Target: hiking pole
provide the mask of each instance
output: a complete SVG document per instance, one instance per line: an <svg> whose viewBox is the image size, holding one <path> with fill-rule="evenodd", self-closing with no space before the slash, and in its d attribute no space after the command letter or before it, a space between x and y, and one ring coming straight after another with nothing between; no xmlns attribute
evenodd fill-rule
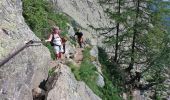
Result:
<svg viewBox="0 0 170 100"><path fill-rule="evenodd" d="M17 55L17 54L25 49L25 48L30 46L30 44L37 43L43 43L40 41L35 41L31 40L28 42L18 50L13 53L6 58L0 62L0 67L1 67L6 63L12 58Z"/></svg>

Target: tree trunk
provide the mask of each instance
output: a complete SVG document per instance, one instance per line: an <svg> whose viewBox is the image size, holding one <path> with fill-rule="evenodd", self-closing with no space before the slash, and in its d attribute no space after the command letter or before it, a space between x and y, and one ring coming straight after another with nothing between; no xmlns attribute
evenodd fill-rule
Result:
<svg viewBox="0 0 170 100"><path fill-rule="evenodd" d="M118 20L116 27L117 28L116 35L116 40L115 49L115 53L114 62L117 62L118 52L119 44L118 46L119 41L118 37L119 38L120 24L120 22ZM121 7L120 4L120 0L117 0L119 7L118 8L118 12L117 12L120 17L120 11Z"/></svg>
<svg viewBox="0 0 170 100"><path fill-rule="evenodd" d="M138 23L137 22L139 15L139 14L140 0L138 0L137 3L136 14L136 18L134 26L134 30L132 44L131 49L132 47L131 56L131 60L128 68L127 69L128 73L129 72L133 69L135 57L135 46L137 34L138 31L137 31L136 27L138 27Z"/></svg>

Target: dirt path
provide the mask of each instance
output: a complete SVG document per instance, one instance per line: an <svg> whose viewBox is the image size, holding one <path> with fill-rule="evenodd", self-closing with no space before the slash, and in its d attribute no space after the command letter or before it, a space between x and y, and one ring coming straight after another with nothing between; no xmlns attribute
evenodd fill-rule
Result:
<svg viewBox="0 0 170 100"><path fill-rule="evenodd" d="M74 55L74 59L73 59L78 65L78 67L81 63L83 59L83 51L82 53L83 49L84 48L76 48L75 52L76 50L76 53ZM52 61L51 61L49 66L51 67L49 68L52 68L59 65L59 62L56 60Z"/></svg>
<svg viewBox="0 0 170 100"><path fill-rule="evenodd" d="M82 54L83 49L81 48L76 48L76 52L74 56L74 61L79 65L80 65L83 59L83 52Z"/></svg>

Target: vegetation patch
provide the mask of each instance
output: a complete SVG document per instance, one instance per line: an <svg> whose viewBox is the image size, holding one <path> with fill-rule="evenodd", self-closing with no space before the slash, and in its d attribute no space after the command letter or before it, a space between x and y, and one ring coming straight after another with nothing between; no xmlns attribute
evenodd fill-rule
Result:
<svg viewBox="0 0 170 100"><path fill-rule="evenodd" d="M102 98L102 100L121 100L121 99L118 94L120 93L120 90L113 85L112 81L110 81L109 75L107 71L109 70L106 71L106 67L104 70L103 68L103 72L104 76L103 76L105 80L105 86L102 88L97 85L96 81L98 77L98 74L96 73L97 69L96 68L92 63L93 58L92 60L90 54L90 52L91 48L85 48L85 50L83 52L83 60L80 66L81 67L78 67L72 63L70 62L65 63L70 67L75 76L77 80L82 81L84 81L95 94ZM107 61L103 59L104 63L107 63L104 61ZM106 57L105 55L104 59ZM102 58L101 56L100 58Z"/></svg>
<svg viewBox="0 0 170 100"><path fill-rule="evenodd" d="M70 37L70 40L69 40L72 45L75 46L77 45L77 42L75 37Z"/></svg>
<svg viewBox="0 0 170 100"><path fill-rule="evenodd" d="M123 91L120 85L122 84L122 76L123 76L120 71L116 68L117 66L108 61L108 56L106 52L101 48L98 48L99 52L98 56L99 60L99 62L100 62L102 66L102 70L103 76L105 80L105 85L101 90L103 94L102 97L103 100L122 100L122 97L121 99L120 94L122 94L122 90Z"/></svg>
<svg viewBox="0 0 170 100"><path fill-rule="evenodd" d="M79 67L78 67L70 61L69 61L65 63L67 64L66 65L70 67L72 72L74 73L76 79L79 80L80 80L79 69Z"/></svg>
<svg viewBox="0 0 170 100"><path fill-rule="evenodd" d="M36 35L37 36L41 39L47 39L51 30L52 26L56 25L59 26L62 31L61 35L64 36L66 36L67 32L67 27L68 29L67 23L69 23L68 17L64 15L59 13L58 14L54 12L52 4L45 0L22 0L23 2L23 15L27 24L28 24L31 29ZM54 60L55 56L53 52L53 49L49 43L47 44L43 44L49 49L51 53L51 56Z"/></svg>
<svg viewBox="0 0 170 100"><path fill-rule="evenodd" d="M52 76L55 72L55 68L52 68L48 70L48 76Z"/></svg>
<svg viewBox="0 0 170 100"><path fill-rule="evenodd" d="M82 81L83 80L97 95L100 95L101 93L98 86L97 87L96 81L98 76L96 72L97 70L95 66L93 65L91 60L89 59L91 59L90 52L91 48L85 48L85 50L83 52L83 60L80 66L80 71L79 69L80 73L80 77Z"/></svg>

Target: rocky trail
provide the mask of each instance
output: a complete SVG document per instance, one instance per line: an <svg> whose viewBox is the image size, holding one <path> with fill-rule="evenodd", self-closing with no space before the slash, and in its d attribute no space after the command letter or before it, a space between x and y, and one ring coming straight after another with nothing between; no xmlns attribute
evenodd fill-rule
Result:
<svg viewBox="0 0 170 100"><path fill-rule="evenodd" d="M83 50L82 48L76 48L76 52L74 56L74 61L79 65L80 65L83 59L83 52L82 54Z"/></svg>
<svg viewBox="0 0 170 100"><path fill-rule="evenodd" d="M73 54L73 59L72 57L73 60L78 66L79 67L83 59L83 50L85 49L81 48L77 48L79 47L75 48L75 54ZM56 60L52 61L51 61L49 66L51 67L49 68L53 68L53 67L58 65L60 63ZM65 56L65 54L64 54L61 61L62 61L62 64L65 64L66 60L68 60Z"/></svg>
<svg viewBox="0 0 170 100"><path fill-rule="evenodd" d="M33 100L69 100L101 100L97 95L93 93L93 92L85 83L81 81L77 81L71 71L69 67L64 63L59 63L56 59L55 61L51 61L49 66L53 71L52 75L48 77L44 85L45 91L43 89L39 88L33 89ZM75 48L76 51L74 55L74 58L72 58L78 66L80 65L83 59L83 49L81 48ZM65 58L64 60L69 60Z"/></svg>

